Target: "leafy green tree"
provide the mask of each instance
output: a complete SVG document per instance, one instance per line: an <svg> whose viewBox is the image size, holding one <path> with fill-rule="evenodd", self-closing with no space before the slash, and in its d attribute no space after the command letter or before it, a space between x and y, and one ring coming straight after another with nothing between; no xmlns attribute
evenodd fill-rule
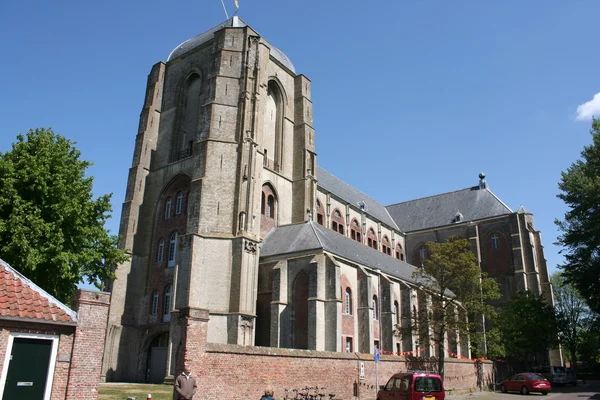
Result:
<svg viewBox="0 0 600 400"><path fill-rule="evenodd" d="M558 197L564 201L569 208L562 221L556 220L555 222L562 233L558 239L558 243L564 247L565 258L566 262L561 267L568 282L572 283L586 300L590 308L596 313L600 313L600 120L594 118L590 132L592 136L592 144L584 147L581 153L582 158L573 163L563 174L558 186L561 192Z"/></svg>
<svg viewBox="0 0 600 400"><path fill-rule="evenodd" d="M541 363L546 360L538 360L539 356L546 353L547 349L557 347L558 335L557 323L554 309L544 298L538 297L528 292L520 292L515 296L511 297L503 307L496 320L496 328L500 337L500 342L506 356L517 358L523 360L534 359L536 363Z"/></svg>
<svg viewBox="0 0 600 400"><path fill-rule="evenodd" d="M444 376L444 341L446 333L455 332L465 334L473 330L473 325L468 322L466 315L485 315L490 316L494 314L494 309L485 301L500 298L498 284L482 272L472 251L468 240L454 236L442 243L430 242L426 244L429 256L425 260L422 268L415 270L414 277L422 284L421 289L431 297L431 303L427 313L419 312L411 318L411 332L405 332L400 328L396 329L402 333L409 334L413 331L419 332L419 341L423 343L436 343L438 350L438 370L440 375ZM432 329L427 331L422 329L429 324Z"/></svg>
<svg viewBox="0 0 600 400"><path fill-rule="evenodd" d="M74 147L74 143L48 129L40 128L18 136L10 151L0 155L0 257L55 297L64 302L68 302L77 285L85 279L101 288L106 280L114 278L113 269L129 257L123 251L117 248L117 237L109 235L103 226L111 213L110 195L103 195L94 200L92 196L93 177L85 177L85 171L91 164L80 159L80 152Z"/></svg>
<svg viewBox="0 0 600 400"><path fill-rule="evenodd" d="M560 341L569 352L571 364L576 369L578 359L579 347L584 334L589 328L592 322L590 310L584 300L573 285L565 281L564 277L560 273L556 273L551 276L551 281L554 293L556 317Z"/></svg>

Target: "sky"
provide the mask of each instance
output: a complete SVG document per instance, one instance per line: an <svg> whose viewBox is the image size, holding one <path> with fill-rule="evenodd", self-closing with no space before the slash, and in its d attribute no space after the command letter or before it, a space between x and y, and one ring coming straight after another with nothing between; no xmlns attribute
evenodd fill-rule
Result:
<svg viewBox="0 0 600 400"><path fill-rule="evenodd" d="M599 0L537 0L525 1L437 0L361 1L307 0L294 2L281 0L239 0L239 16L293 61L296 71L311 79L318 165L385 205L465 188L478 184L478 174L484 171L490 189L515 212L522 205L534 214L536 229L541 231L550 273L563 261L555 243L558 233L553 220L563 217L568 208L556 197L561 174L579 157L584 145L590 144L591 115L600 116L600 62L598 22ZM3 0L0 6L0 92L0 153L9 150L18 133L45 126L76 142L84 160L91 161L95 196L112 193L113 217L106 225L116 235L149 71L156 62L165 61L170 52L182 42L209 29L227 19L220 0L137 1ZM230 17L235 11L234 0L224 0Z"/></svg>

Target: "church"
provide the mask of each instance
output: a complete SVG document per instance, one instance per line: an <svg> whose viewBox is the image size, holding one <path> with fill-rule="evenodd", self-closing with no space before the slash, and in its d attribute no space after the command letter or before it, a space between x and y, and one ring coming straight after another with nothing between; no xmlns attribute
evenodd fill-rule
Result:
<svg viewBox="0 0 600 400"><path fill-rule="evenodd" d="M386 354L432 356L437 353L434 345L398 335L396 327L409 325L410 315L427 309L428 297L412 274L428 255L425 243L456 235L469 239L482 269L500 283L504 301L521 289L539 294L551 292L539 230L535 230L532 214L523 208L513 211L491 191L483 174L466 189L385 206L318 166L310 80L296 71L289 57L236 16L174 48L165 61L154 64L149 75L120 224L121 247L131 251L131 260L116 269L116 279L110 283L111 299L103 369L107 381L163 382L180 372L182 354L190 354L192 347L181 323L183 310L202 310L206 315L206 342L216 344L323 352L372 354L377 346ZM470 357L469 337L458 332L450 332L445 347L447 357Z"/></svg>

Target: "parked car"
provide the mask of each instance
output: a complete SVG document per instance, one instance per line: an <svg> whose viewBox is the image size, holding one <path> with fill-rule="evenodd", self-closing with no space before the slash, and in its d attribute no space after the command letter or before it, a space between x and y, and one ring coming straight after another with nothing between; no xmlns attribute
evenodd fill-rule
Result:
<svg viewBox="0 0 600 400"><path fill-rule="evenodd" d="M567 382L575 386L577 385L577 377L575 371L570 368L567 368L566 371Z"/></svg>
<svg viewBox="0 0 600 400"><path fill-rule="evenodd" d="M538 392L544 395L548 394L551 390L552 386L549 380L541 375L533 373L521 373L513 376L509 379L501 382L500 389L503 393L511 391L519 392L525 396L531 392Z"/></svg>
<svg viewBox="0 0 600 400"><path fill-rule="evenodd" d="M543 376L548 380L554 385L560 384L564 384L568 383L567 373L566 372L566 368L561 366L537 366L539 367L534 367L529 371L531 372L539 374Z"/></svg>
<svg viewBox="0 0 600 400"><path fill-rule="evenodd" d="M394 374L388 381L386 385L380 386L377 396L377 400L445 400L445 390L443 385L443 381L440 375L427 372L406 372Z"/></svg>

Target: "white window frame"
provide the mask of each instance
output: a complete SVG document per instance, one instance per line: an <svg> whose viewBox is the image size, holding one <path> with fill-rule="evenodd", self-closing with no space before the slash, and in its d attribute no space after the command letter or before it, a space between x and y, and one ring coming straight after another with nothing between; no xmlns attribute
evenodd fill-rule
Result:
<svg viewBox="0 0 600 400"><path fill-rule="evenodd" d="M373 312L373 320L378 320L378 299L376 295L374 295L372 300Z"/></svg>
<svg viewBox="0 0 600 400"><path fill-rule="evenodd" d="M152 304L151 315L155 316L158 315L160 295L158 291L156 291L153 293L152 300Z"/></svg>
<svg viewBox="0 0 600 400"><path fill-rule="evenodd" d="M169 241L168 258L168 267L174 267L176 263L177 246L177 242L178 236L177 232L174 232L171 236Z"/></svg>
<svg viewBox="0 0 600 400"><path fill-rule="evenodd" d="M172 303L173 295L173 289L172 285L168 285L165 291L164 298L163 307L164 305L162 321L165 322L170 322L171 318Z"/></svg>
<svg viewBox="0 0 600 400"><path fill-rule="evenodd" d="M345 314L350 315L352 314L352 303L351 299L352 293L350 288L346 288L345 293Z"/></svg>
<svg viewBox="0 0 600 400"><path fill-rule="evenodd" d="M171 215L171 212L172 202L171 198L168 198L165 203L164 219L169 219Z"/></svg>
<svg viewBox="0 0 600 400"><path fill-rule="evenodd" d="M2 398L4 394L4 390L6 382L12 349L15 338L35 339L44 340L52 340L52 346L48 368L48 372L43 400L50 400L52 391L54 373L56 362L59 339L59 335L53 335L39 334L15 332L10 332L8 339L0 384L0 398Z"/></svg>
<svg viewBox="0 0 600 400"><path fill-rule="evenodd" d="M159 242L158 246L157 261L158 263L162 263L163 262L164 254L164 248L165 242L164 244L164 239L161 239Z"/></svg>
<svg viewBox="0 0 600 400"><path fill-rule="evenodd" d="M346 337L345 344L345 350L347 353L351 353L352 351L352 337Z"/></svg>
<svg viewBox="0 0 600 400"><path fill-rule="evenodd" d="M183 201L184 197L182 192L177 193L176 204L175 214L179 216L182 212L183 206Z"/></svg>
<svg viewBox="0 0 600 400"><path fill-rule="evenodd" d="M394 308L395 318L396 324L399 324L400 322L399 308L399 304L396 300L394 303Z"/></svg>

